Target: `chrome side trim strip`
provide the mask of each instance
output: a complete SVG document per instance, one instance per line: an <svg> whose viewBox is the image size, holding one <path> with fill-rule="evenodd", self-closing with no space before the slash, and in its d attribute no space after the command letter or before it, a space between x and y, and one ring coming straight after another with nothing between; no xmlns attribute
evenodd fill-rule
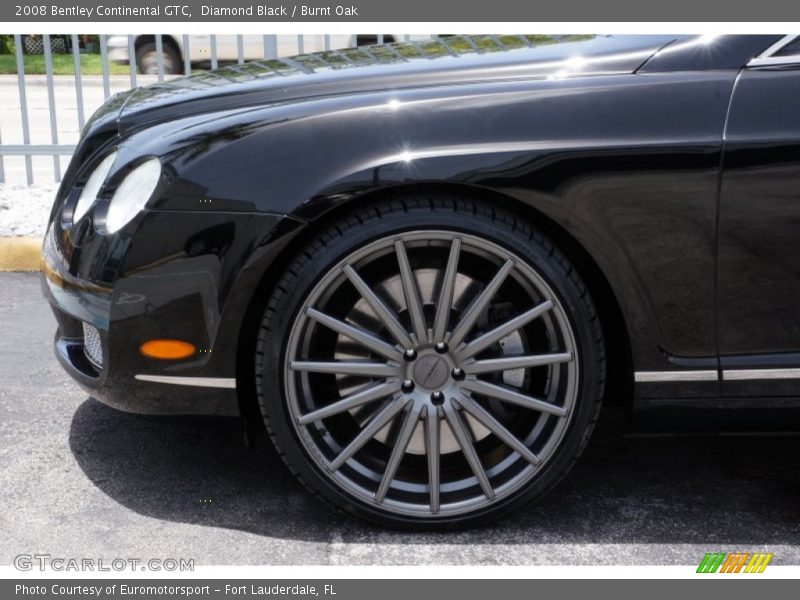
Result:
<svg viewBox="0 0 800 600"><path fill-rule="evenodd" d="M760 58L762 57L752 59L747 65L748 68L757 67L782 66L787 65L800 65L800 55L791 55L787 56L767 57Z"/></svg>
<svg viewBox="0 0 800 600"><path fill-rule="evenodd" d="M635 372L634 377L636 382L644 383L667 382L690 381L718 381L718 372L715 370L685 370L683 371L647 371Z"/></svg>
<svg viewBox="0 0 800 600"><path fill-rule="evenodd" d="M641 383L708 381L715 381L719 378L716 370L689 370L687 371L643 371L635 372L634 377L635 381ZM216 378L169 376L136 374L135 379L142 381L165 384L227 389L236 389L236 378ZM734 381L768 379L800 379L800 368L789 368L787 369L745 369L723 370L723 380Z"/></svg>
<svg viewBox="0 0 800 600"><path fill-rule="evenodd" d="M136 374L135 379L141 381L166 384L174 385L191 386L213 388L236 389L236 382L235 378L218 378L196 377L170 376Z"/></svg>
<svg viewBox="0 0 800 600"><path fill-rule="evenodd" d="M757 380L762 379L800 379L800 368L786 368L782 369L749 369L727 370L723 370L723 379L729 381Z"/></svg>

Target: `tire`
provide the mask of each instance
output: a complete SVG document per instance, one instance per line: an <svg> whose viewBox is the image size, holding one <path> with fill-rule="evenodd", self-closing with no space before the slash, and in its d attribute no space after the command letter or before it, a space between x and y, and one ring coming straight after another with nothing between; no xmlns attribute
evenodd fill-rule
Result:
<svg viewBox="0 0 800 600"><path fill-rule="evenodd" d="M493 521L544 495L568 472L587 442L599 412L605 382L605 357L601 326L591 297L574 267L539 231L506 211L469 200L443 196L406 196L370 205L324 228L289 262L266 305L257 341L255 373L258 402L269 433L288 467L315 494L336 507L384 527L433 530L470 527Z"/></svg>
<svg viewBox="0 0 800 600"><path fill-rule="evenodd" d="M140 74L158 74L157 55L156 45L155 42L148 42L140 45L136 48L136 65L137 69ZM165 41L162 45L163 55L163 68L165 74L181 74L181 57L179 52L169 43Z"/></svg>

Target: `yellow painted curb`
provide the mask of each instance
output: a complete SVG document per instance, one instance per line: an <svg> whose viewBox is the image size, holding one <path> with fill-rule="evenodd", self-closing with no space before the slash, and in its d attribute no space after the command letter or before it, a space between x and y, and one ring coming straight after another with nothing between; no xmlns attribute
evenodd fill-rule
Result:
<svg viewBox="0 0 800 600"><path fill-rule="evenodd" d="M41 268L41 259L42 239L33 237L0 237L0 271L39 271Z"/></svg>

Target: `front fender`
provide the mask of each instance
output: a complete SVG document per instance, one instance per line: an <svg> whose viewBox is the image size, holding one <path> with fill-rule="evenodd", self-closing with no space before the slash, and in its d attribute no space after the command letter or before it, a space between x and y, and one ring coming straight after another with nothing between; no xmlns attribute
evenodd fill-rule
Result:
<svg viewBox="0 0 800 600"><path fill-rule="evenodd" d="M288 214L302 221L316 222L347 203L406 186L449 185L506 198L534 220L541 214L573 237L596 261L620 302L634 345L634 367L638 370L667 369L676 357L702 358L716 356L713 311L716 197L725 113L736 71L600 76L560 80L534 80L397 90L279 102L269 106L187 118L182 123L156 126L165 129L161 141L164 159L174 167L175 181L155 204L158 209L249 211Z"/></svg>

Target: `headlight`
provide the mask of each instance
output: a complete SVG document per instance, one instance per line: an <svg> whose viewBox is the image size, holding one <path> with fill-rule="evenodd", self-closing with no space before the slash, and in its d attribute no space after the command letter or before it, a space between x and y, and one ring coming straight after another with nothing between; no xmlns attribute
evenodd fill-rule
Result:
<svg viewBox="0 0 800 600"><path fill-rule="evenodd" d="M151 158L137 167L127 175L117 189L109 205L106 217L105 229L110 233L117 231L125 225L143 209L155 189L161 174L161 168L160 161L156 158Z"/></svg>
<svg viewBox="0 0 800 600"><path fill-rule="evenodd" d="M108 174L112 167L117 156L117 152L113 152L105 158L91 174L75 206L72 217L72 223L75 223L83 217L95 201Z"/></svg>

